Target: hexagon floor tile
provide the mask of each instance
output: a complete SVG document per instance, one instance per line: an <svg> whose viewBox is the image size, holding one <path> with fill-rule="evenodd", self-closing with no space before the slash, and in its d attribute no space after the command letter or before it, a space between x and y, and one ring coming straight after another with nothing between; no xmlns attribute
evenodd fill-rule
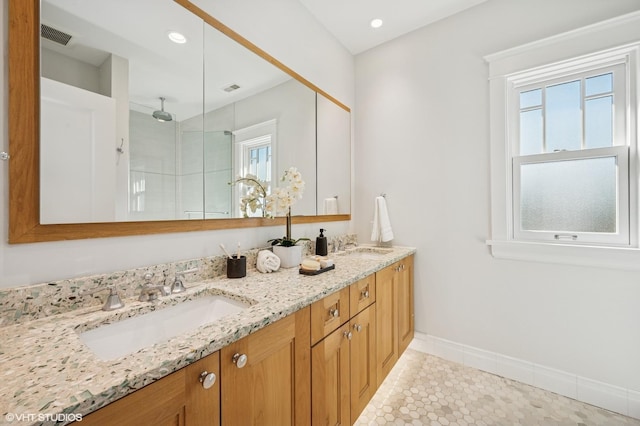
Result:
<svg viewBox="0 0 640 426"><path fill-rule="evenodd" d="M628 417L531 386L413 350L407 349L356 422L355 425L418 425L445 426L490 425L591 426L640 425L640 420Z"/></svg>

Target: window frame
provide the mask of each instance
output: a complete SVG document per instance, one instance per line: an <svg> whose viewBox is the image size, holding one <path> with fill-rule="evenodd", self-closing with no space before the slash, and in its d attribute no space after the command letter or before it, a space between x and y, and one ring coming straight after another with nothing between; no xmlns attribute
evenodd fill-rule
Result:
<svg viewBox="0 0 640 426"><path fill-rule="evenodd" d="M592 244L620 246L630 246L631 242L630 236L629 167L629 141L626 130L628 103L627 82L628 56L619 56L612 58L595 59L584 63L574 63L570 61L563 67L553 65L510 75L507 79L509 89L506 116L511 129L507 142L510 146L511 160L511 169L512 239L516 241L543 241L549 243L580 244ZM554 230L542 231L530 231L521 229L520 179L521 165L527 164L596 158L615 157L617 166L616 221L616 233L596 233ZM585 135L584 108L586 97L584 93L585 87L581 83L581 148L576 150L567 150L520 155L521 140L520 135L521 112L520 101L520 93L576 81L584 82L588 78L613 73L612 87L614 115L612 125L612 146L599 148L585 148ZM543 89L541 108L543 115L547 105ZM546 145L545 140L545 118L543 118L543 149Z"/></svg>
<svg viewBox="0 0 640 426"><path fill-rule="evenodd" d="M637 125L639 118L638 103L640 92L638 87L639 73L638 61L640 49L640 11L628 14L489 55L483 57L489 65L490 133L490 199L491 216L490 233L486 241L492 256L498 259L520 260L633 270L640 270L640 249L638 245L638 198L640 175L638 169L638 136ZM547 241L515 240L514 235L512 158L513 151L511 135L516 130L508 116L513 78L517 74L521 83L539 78L548 78L584 68L589 64L603 66L621 60L627 63L626 88L628 95L626 111L626 130L628 145L629 179L629 244L624 246L612 244L577 244L564 241L553 242Z"/></svg>

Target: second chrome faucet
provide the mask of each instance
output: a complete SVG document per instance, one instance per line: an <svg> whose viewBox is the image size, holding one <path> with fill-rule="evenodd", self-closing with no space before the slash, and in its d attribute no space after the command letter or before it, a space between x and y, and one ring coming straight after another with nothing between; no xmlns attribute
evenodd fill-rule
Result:
<svg viewBox="0 0 640 426"><path fill-rule="evenodd" d="M140 295L138 300L142 302L147 301L151 302L158 299L159 295L167 296L171 293L162 285L152 283L153 274L148 273L144 275L145 281L141 289Z"/></svg>
<svg viewBox="0 0 640 426"><path fill-rule="evenodd" d="M149 301L153 301L157 300L159 296L167 296L171 294L180 293L186 291L186 289L183 282L185 274L197 272L199 268L193 268L193 269L177 272L173 282L170 286L159 284L155 284L151 281L154 275L152 273L148 273L143 276L145 281L141 288L139 299L140 302Z"/></svg>

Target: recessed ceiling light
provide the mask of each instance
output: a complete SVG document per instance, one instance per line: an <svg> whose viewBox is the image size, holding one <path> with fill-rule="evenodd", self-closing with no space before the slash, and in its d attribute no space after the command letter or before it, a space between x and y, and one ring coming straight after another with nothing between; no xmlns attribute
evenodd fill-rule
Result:
<svg viewBox="0 0 640 426"><path fill-rule="evenodd" d="M372 28L380 28L383 24L383 23L382 19L376 18L371 21L370 24Z"/></svg>
<svg viewBox="0 0 640 426"><path fill-rule="evenodd" d="M169 39L175 43L179 44L183 44L187 42L187 38L182 34L178 32L174 31L169 31L167 34Z"/></svg>

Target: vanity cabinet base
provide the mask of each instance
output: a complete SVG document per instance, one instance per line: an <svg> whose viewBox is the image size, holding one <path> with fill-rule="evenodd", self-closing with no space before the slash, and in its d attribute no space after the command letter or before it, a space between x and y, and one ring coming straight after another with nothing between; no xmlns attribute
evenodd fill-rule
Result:
<svg viewBox="0 0 640 426"><path fill-rule="evenodd" d="M81 422L75 422L79 425L101 426L110 425L126 426L157 425L170 426L205 425L220 426L220 393L219 368L219 353L216 352L135 392L83 417ZM216 380L210 388L205 389L200 382L200 376L204 371L216 374Z"/></svg>

